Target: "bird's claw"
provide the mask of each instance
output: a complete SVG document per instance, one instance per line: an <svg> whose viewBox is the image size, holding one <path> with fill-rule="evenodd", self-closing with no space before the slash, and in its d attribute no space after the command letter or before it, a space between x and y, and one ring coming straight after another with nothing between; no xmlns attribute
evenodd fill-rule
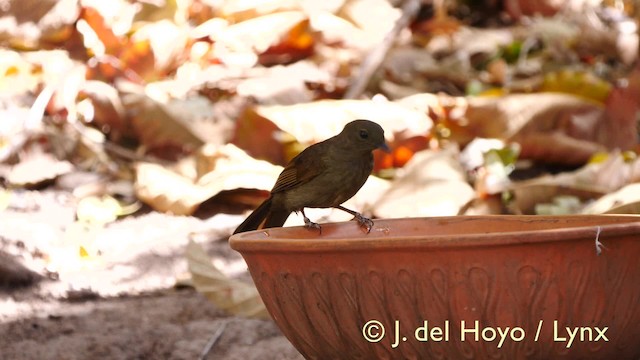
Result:
<svg viewBox="0 0 640 360"><path fill-rule="evenodd" d="M318 230L320 235L322 234L322 230L321 226L317 223L313 222L307 218L305 218L304 221L305 223L305 227L309 229L316 229Z"/></svg>
<svg viewBox="0 0 640 360"><path fill-rule="evenodd" d="M361 215L362 214L357 213L356 214L352 220L358 221L357 222L360 227L366 228L367 232L367 235L371 230L374 224L374 222L370 219Z"/></svg>

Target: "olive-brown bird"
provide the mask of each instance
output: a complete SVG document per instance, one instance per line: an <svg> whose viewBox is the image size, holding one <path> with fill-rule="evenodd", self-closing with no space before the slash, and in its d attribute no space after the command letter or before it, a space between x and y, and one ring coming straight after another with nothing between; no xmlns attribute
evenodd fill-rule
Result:
<svg viewBox="0 0 640 360"><path fill-rule="evenodd" d="M378 149L389 151L384 138L384 132L381 126L368 120L356 120L346 124L340 134L309 147L293 158L280 174L268 198L239 225L233 234L263 228L281 227L292 212L301 211L306 226L321 231L320 225L309 220L304 212L304 208L336 208L352 214L357 222L369 232L374 222L357 212L340 205L353 197L366 181L373 168L373 150Z"/></svg>

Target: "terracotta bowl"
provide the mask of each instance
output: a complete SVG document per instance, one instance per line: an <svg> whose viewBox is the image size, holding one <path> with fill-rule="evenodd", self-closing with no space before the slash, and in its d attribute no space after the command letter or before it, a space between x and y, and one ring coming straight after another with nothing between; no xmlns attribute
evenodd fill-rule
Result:
<svg viewBox="0 0 640 360"><path fill-rule="evenodd" d="M354 222L322 224L322 234L301 227L279 228L237 234L230 239L231 247L242 253L266 307L279 327L296 348L308 359L640 359L640 217L626 216L479 216L472 217L416 218L377 220L370 234L364 234ZM598 256L596 238L604 245Z"/></svg>

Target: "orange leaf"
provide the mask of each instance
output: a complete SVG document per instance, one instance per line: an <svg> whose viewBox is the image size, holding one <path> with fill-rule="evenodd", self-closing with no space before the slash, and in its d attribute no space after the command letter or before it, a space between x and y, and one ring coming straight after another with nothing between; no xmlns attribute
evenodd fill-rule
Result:
<svg viewBox="0 0 640 360"><path fill-rule="evenodd" d="M282 38L280 42L272 46L263 53L259 55L259 63L266 66L291 63L305 58L313 54L314 42L309 25L309 20L305 19L297 24Z"/></svg>
<svg viewBox="0 0 640 360"><path fill-rule="evenodd" d="M236 126L234 135L231 143L241 148L254 158L266 160L274 164L285 165L287 161L285 154L283 145L277 139L276 134L280 131L277 125L260 115L255 110L250 108L245 110L239 117Z"/></svg>
<svg viewBox="0 0 640 360"><path fill-rule="evenodd" d="M117 37L106 23L104 17L95 9L90 7L86 7L82 9L80 18L85 20L95 33L104 46L106 54L117 55L123 45L123 40Z"/></svg>

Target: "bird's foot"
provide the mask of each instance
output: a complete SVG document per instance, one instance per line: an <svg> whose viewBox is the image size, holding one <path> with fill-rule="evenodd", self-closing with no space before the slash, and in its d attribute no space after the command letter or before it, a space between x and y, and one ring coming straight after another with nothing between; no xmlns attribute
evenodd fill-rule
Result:
<svg viewBox="0 0 640 360"><path fill-rule="evenodd" d="M304 209L301 209L302 214L304 219L305 227L309 229L316 229L318 230L320 235L322 234L322 230L320 225L317 223L313 222L308 218L304 212Z"/></svg>
<svg viewBox="0 0 640 360"><path fill-rule="evenodd" d="M370 219L361 215L360 213L356 213L353 219L351 220L355 220L358 224L362 228L366 229L367 233L368 234L371 230L374 224L374 222Z"/></svg>
<svg viewBox="0 0 640 360"><path fill-rule="evenodd" d="M312 230L312 229L316 229L318 230L320 235L322 234L322 230L321 226L317 223L313 222L309 219L305 217L304 219L305 225L305 227Z"/></svg>

